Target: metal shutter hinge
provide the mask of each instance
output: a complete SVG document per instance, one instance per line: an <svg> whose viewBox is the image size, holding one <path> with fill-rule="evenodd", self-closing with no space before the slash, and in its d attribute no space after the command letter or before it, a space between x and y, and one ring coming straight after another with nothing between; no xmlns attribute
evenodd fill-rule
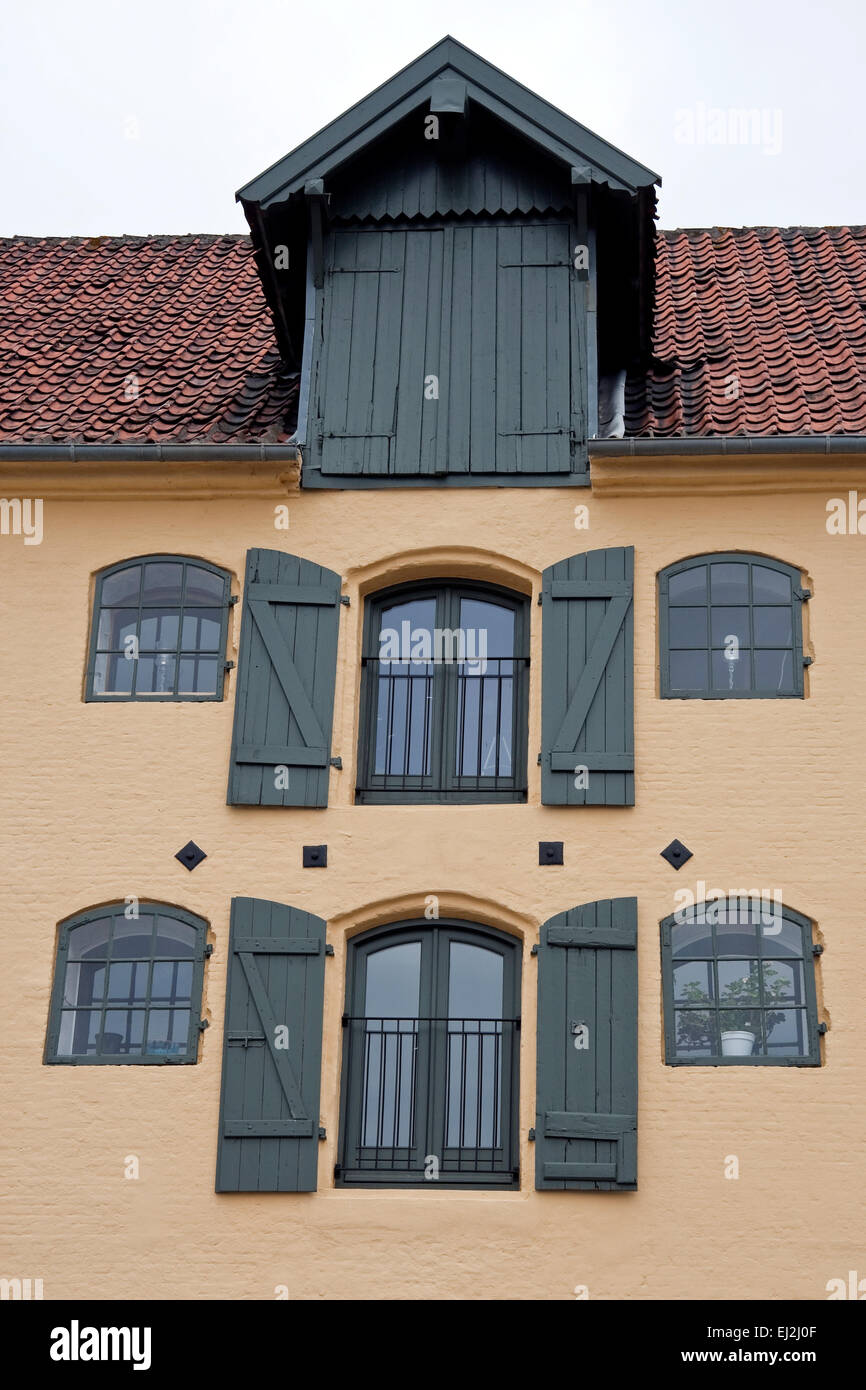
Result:
<svg viewBox="0 0 866 1390"><path fill-rule="evenodd" d="M336 1180L340 1177L342 1169L341 1170L341 1165L337 1164L334 1167L334 1176Z"/></svg>
<svg viewBox="0 0 866 1390"><path fill-rule="evenodd" d="M202 1032L207 1029L210 1025L208 1019L200 1019L198 1026L198 1030Z"/></svg>
<svg viewBox="0 0 866 1390"><path fill-rule="evenodd" d="M329 758L329 764L338 770L342 770L342 760L340 756Z"/></svg>
<svg viewBox="0 0 866 1390"><path fill-rule="evenodd" d="M828 1031L828 1027L827 1023L822 1021L817 1026L817 1032L822 1035Z"/></svg>
<svg viewBox="0 0 866 1390"><path fill-rule="evenodd" d="M537 763L540 767L542 764L542 753L539 751L537 758Z"/></svg>
<svg viewBox="0 0 866 1390"><path fill-rule="evenodd" d="M344 1013L341 1017L341 1026L345 1028L348 1026L349 1018L348 1014Z"/></svg>
<svg viewBox="0 0 866 1390"><path fill-rule="evenodd" d="M796 597L802 601L808 601L812 596L812 591L804 588L798 588L794 591Z"/></svg>
<svg viewBox="0 0 866 1390"><path fill-rule="evenodd" d="M235 662L232 660L226 660L224 663L224 670L228 671L235 667Z"/></svg>
<svg viewBox="0 0 866 1390"><path fill-rule="evenodd" d="M536 1132L534 1128L530 1128L528 1132L528 1138L530 1142L535 1142L536 1138Z"/></svg>
<svg viewBox="0 0 866 1390"><path fill-rule="evenodd" d="M204 949L204 956L209 957L213 954L214 948L212 944L207 944Z"/></svg>
<svg viewBox="0 0 866 1390"><path fill-rule="evenodd" d="M228 605L233 606L238 603L239 599L239 595L231 595L228 600Z"/></svg>
<svg viewBox="0 0 866 1390"><path fill-rule="evenodd" d="M333 957L335 953L334 950L334 946L330 944L326 944L324 949L325 951L325 955Z"/></svg>
<svg viewBox="0 0 866 1390"><path fill-rule="evenodd" d="M531 948L530 955L533 956L538 956L538 945L534 944Z"/></svg>
<svg viewBox="0 0 866 1390"><path fill-rule="evenodd" d="M520 1031L521 1025L521 1019L518 1015L518 1017L514 1019L514 1025L516 1031Z"/></svg>
<svg viewBox="0 0 866 1390"><path fill-rule="evenodd" d="M346 595L340 596L340 601L341 605L346 606L350 606L350 596Z"/></svg>
<svg viewBox="0 0 866 1390"><path fill-rule="evenodd" d="M814 944L811 949L813 956L817 956L823 953L824 949L823 945L818 944Z"/></svg>
<svg viewBox="0 0 866 1390"><path fill-rule="evenodd" d="M318 1137L320 1140L324 1140L327 1138L326 1129L325 1127L321 1126L318 1129Z"/></svg>
<svg viewBox="0 0 866 1390"><path fill-rule="evenodd" d="M543 596L541 590L538 594L537 603L538 606L542 606Z"/></svg>
<svg viewBox="0 0 866 1390"><path fill-rule="evenodd" d="M814 659L810 656L803 656L803 666L807 667L814 663L813 662Z"/></svg>

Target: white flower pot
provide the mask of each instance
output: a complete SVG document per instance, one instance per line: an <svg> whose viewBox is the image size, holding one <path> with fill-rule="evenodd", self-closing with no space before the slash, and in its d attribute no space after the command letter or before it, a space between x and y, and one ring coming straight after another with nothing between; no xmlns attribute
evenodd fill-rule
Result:
<svg viewBox="0 0 866 1390"><path fill-rule="evenodd" d="M722 1056L748 1056L752 1054L755 1041L755 1034L749 1031L722 1031L721 1038Z"/></svg>

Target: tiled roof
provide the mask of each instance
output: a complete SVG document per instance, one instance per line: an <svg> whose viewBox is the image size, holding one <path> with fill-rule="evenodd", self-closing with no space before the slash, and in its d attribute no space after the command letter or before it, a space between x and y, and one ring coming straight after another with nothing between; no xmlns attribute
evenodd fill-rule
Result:
<svg viewBox="0 0 866 1390"><path fill-rule="evenodd" d="M247 236L0 239L0 443L285 442L295 426L297 378L282 366ZM626 394L626 434L663 436L866 433L866 228L773 228L662 232L658 238L654 359L646 375L628 380Z"/></svg>
<svg viewBox="0 0 866 1390"><path fill-rule="evenodd" d="M183 236L0 240L0 442L282 442L292 433L297 381L281 364L270 319L247 236Z"/></svg>
<svg viewBox="0 0 866 1390"><path fill-rule="evenodd" d="M653 362L648 373L626 383L626 434L658 436L758 435L866 433L866 227L697 229L659 233L657 245L657 279Z"/></svg>

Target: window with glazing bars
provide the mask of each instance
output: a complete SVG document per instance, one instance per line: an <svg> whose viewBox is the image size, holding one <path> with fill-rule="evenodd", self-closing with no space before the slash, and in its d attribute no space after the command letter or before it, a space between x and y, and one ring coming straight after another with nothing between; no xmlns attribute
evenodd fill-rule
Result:
<svg viewBox="0 0 866 1390"><path fill-rule="evenodd" d="M413 801L525 801L528 670L528 601L519 594L470 582L433 583L399 587L374 596L366 604L361 689L361 721L357 799L364 802Z"/></svg>
<svg viewBox="0 0 866 1390"><path fill-rule="evenodd" d="M801 587L800 572L788 564L763 556L734 552L695 556L668 567L659 573L660 693L664 698L796 698L804 695L802 621L802 606L809 593Z"/></svg>
<svg viewBox="0 0 866 1390"><path fill-rule="evenodd" d="M170 555L156 555L127 561L104 570L97 576L87 682L87 700L221 700L223 696L228 612L231 602L229 573L200 560Z"/></svg>
<svg viewBox="0 0 866 1390"><path fill-rule="evenodd" d="M502 932L456 921L401 924L367 933L351 943L343 1033L342 1125L338 1179L341 1183L386 1186L515 1186L518 1180L519 943Z"/></svg>
<svg viewBox="0 0 866 1390"><path fill-rule="evenodd" d="M197 1056L206 932L205 921L171 905L136 900L95 909L67 920L60 930L45 1061L52 1063L195 1063Z"/></svg>
<svg viewBox="0 0 866 1390"><path fill-rule="evenodd" d="M680 1065L816 1065L820 1063L814 958L820 948L813 947L811 921L779 903L774 895L752 891L684 908L661 923L666 1053L666 1063Z"/></svg>

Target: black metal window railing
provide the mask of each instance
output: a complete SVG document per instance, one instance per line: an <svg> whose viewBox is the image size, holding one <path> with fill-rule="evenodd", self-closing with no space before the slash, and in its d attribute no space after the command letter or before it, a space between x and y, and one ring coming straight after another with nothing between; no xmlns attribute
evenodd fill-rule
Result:
<svg viewBox="0 0 866 1390"><path fill-rule="evenodd" d="M519 713L529 661L527 657L495 657L450 663L427 661L400 662L369 656L363 659L366 688L366 725L370 732L370 754L358 789L363 799L363 792L483 793L494 798L498 794L519 800L526 794L525 761L520 748Z"/></svg>
<svg viewBox="0 0 866 1390"><path fill-rule="evenodd" d="M347 1107L347 1141L344 1146L343 1172L360 1180L400 1176L406 1181L497 1179L507 1182L516 1180L514 1046L519 1018L359 1017L347 1015L343 1018Z"/></svg>

